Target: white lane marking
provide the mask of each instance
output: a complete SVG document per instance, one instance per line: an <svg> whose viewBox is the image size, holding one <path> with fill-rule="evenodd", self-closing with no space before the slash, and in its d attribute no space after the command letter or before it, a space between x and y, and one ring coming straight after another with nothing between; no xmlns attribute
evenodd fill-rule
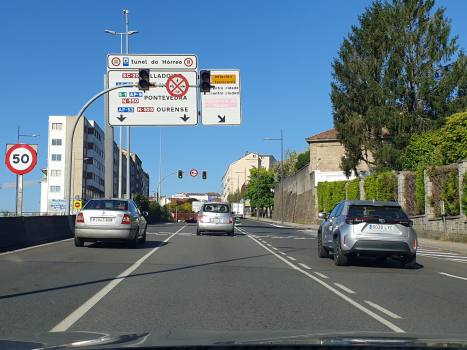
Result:
<svg viewBox="0 0 467 350"><path fill-rule="evenodd" d="M114 288L141 265L142 263L154 253L177 233L186 227L186 225L181 228L175 233L170 236L144 256L110 282L103 288L81 306L72 313L57 325L49 331L51 332L62 332L66 331L85 314L94 306Z"/></svg>
<svg viewBox="0 0 467 350"><path fill-rule="evenodd" d="M19 252L37 248L46 246L63 242L69 241L74 239L75 238L71 238L63 240L47 243L42 244L24 248L6 252L2 253L0 253L0 256L5 255L11 254Z"/></svg>
<svg viewBox="0 0 467 350"><path fill-rule="evenodd" d="M353 300L336 289L318 278L305 271L300 268L279 255L264 245L254 238L247 234L249 232L245 232L248 236L251 239L268 251L294 269L302 273L315 281L334 293L357 308L386 326L392 330L399 333L406 333L402 329L373 312L369 309Z"/></svg>
<svg viewBox="0 0 467 350"><path fill-rule="evenodd" d="M326 279L329 277L323 274L318 272L314 272L315 274L323 278L327 278Z"/></svg>
<svg viewBox="0 0 467 350"><path fill-rule="evenodd" d="M154 233L152 232L147 232L147 234L158 235L165 236L169 234Z"/></svg>
<svg viewBox="0 0 467 350"><path fill-rule="evenodd" d="M287 258L289 258L291 260L296 261L296 259L290 256L287 256Z"/></svg>
<svg viewBox="0 0 467 350"><path fill-rule="evenodd" d="M280 228L287 228L289 227L277 225L273 224L271 224L272 226Z"/></svg>
<svg viewBox="0 0 467 350"><path fill-rule="evenodd" d="M382 312L395 319L401 319L403 318L399 316L380 306L376 304L369 301L364 301L368 304L378 310Z"/></svg>
<svg viewBox="0 0 467 350"><path fill-rule="evenodd" d="M279 254L286 255L286 253L279 251L277 252L281 253Z"/></svg>
<svg viewBox="0 0 467 350"><path fill-rule="evenodd" d="M440 272L438 273L449 277L460 279L465 280L467 281L467 278L462 277L449 274L442 272Z"/></svg>
<svg viewBox="0 0 467 350"><path fill-rule="evenodd" d="M302 263L298 263L299 265L306 269L310 269L308 270L313 269L311 267L307 266L307 265Z"/></svg>
<svg viewBox="0 0 467 350"><path fill-rule="evenodd" d="M272 247L272 249L277 250L278 250L278 248Z"/></svg>
<svg viewBox="0 0 467 350"><path fill-rule="evenodd" d="M333 284L350 294L356 294L355 292L348 288L338 283L335 283Z"/></svg>
<svg viewBox="0 0 467 350"><path fill-rule="evenodd" d="M266 245L271 247L271 244L268 244Z"/></svg>

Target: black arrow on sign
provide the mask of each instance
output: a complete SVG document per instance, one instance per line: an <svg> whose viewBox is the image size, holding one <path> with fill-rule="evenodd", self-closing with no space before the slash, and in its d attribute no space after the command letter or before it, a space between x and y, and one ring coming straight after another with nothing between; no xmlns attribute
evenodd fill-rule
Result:
<svg viewBox="0 0 467 350"><path fill-rule="evenodd" d="M179 117L185 122L191 117L186 117L186 113L184 116L185 117Z"/></svg>
<svg viewBox="0 0 467 350"><path fill-rule="evenodd" d="M122 122L127 118L122 116L124 115L119 115L121 116L116 118L119 120L121 121L119 122Z"/></svg>
<svg viewBox="0 0 467 350"><path fill-rule="evenodd" d="M224 123L225 121L225 116L221 117L222 116L218 115L218 118L220 118L219 123Z"/></svg>

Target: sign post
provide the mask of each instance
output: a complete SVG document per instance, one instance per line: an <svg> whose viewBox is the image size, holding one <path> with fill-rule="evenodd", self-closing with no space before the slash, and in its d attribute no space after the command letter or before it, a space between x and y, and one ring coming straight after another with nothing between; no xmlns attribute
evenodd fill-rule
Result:
<svg viewBox="0 0 467 350"><path fill-rule="evenodd" d="M10 145L7 144L7 148L5 160L6 165L10 171L18 175L17 192L17 215L22 216L23 192L23 175L28 173L33 170L37 162L37 145L20 144Z"/></svg>

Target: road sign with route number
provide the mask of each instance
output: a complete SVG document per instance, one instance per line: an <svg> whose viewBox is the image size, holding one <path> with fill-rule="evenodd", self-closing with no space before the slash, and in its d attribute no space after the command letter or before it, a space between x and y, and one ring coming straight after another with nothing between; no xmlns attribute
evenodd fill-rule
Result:
<svg viewBox="0 0 467 350"><path fill-rule="evenodd" d="M6 153L5 162L9 170L18 175L23 175L28 173L33 170L37 162L37 153L31 145L25 144L17 144L12 146L8 149Z"/></svg>
<svg viewBox="0 0 467 350"><path fill-rule="evenodd" d="M190 172L190 174L192 177L196 177L198 175L198 171L196 169L192 169Z"/></svg>
<svg viewBox="0 0 467 350"><path fill-rule="evenodd" d="M240 70L209 70L211 78L211 87L210 92L201 92L201 121L202 125L242 125L241 102Z"/></svg>
<svg viewBox="0 0 467 350"><path fill-rule="evenodd" d="M196 126L198 122L198 106L197 71L163 71L150 69L150 84L166 86L150 87L148 91L141 91L136 87L121 88L109 93L108 103L109 125L114 126ZM138 84L138 70L119 70L108 70L108 77L109 87L120 85Z"/></svg>

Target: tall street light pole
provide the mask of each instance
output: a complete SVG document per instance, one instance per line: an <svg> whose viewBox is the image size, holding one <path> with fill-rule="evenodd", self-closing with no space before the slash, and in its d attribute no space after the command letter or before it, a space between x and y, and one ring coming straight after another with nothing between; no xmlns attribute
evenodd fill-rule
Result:
<svg viewBox="0 0 467 350"><path fill-rule="evenodd" d="M121 36L121 54L123 54L123 35L126 35L126 53L129 54L129 35L140 33L137 31L128 31L129 20L128 15L129 17L129 10L123 10L124 14L126 17L125 21L126 25L126 33L118 33L114 31L105 30L105 32L113 35L117 34ZM122 150L123 148L123 127L120 127L120 139L119 162L119 176L118 195L119 199L123 197L122 190L122 180L123 166L122 162L123 154ZM127 127L127 149L128 153L127 162L127 194L129 199L129 190L130 168L130 164L129 160L130 154L130 127Z"/></svg>
<svg viewBox="0 0 467 350"><path fill-rule="evenodd" d="M281 222L283 225L283 214L284 210L283 193L283 131L281 128L281 138L279 139L263 138L263 140L280 140L281 142L281 183L280 181L281 187Z"/></svg>
<svg viewBox="0 0 467 350"><path fill-rule="evenodd" d="M22 215L22 199L23 179L23 175L16 175L16 211L15 215L17 216L19 215L17 214ZM35 135L37 134L31 135L20 135L20 126L18 126L18 135L17 142L19 145L20 141L20 136L27 137L38 137L41 135Z"/></svg>

